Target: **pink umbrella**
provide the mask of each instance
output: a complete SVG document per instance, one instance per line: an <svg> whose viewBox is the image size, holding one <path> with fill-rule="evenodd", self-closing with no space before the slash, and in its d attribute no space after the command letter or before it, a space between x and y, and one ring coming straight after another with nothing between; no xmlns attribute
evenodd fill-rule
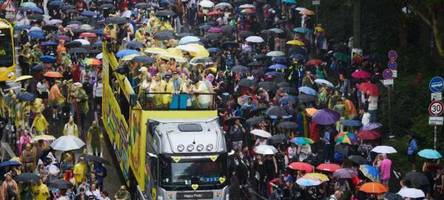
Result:
<svg viewBox="0 0 444 200"><path fill-rule="evenodd" d="M208 31L208 33L222 33L223 31L223 29L219 27L211 27Z"/></svg>
<svg viewBox="0 0 444 200"><path fill-rule="evenodd" d="M352 77L358 79L366 79L370 78L371 74L369 72L362 70L357 70L352 73Z"/></svg>

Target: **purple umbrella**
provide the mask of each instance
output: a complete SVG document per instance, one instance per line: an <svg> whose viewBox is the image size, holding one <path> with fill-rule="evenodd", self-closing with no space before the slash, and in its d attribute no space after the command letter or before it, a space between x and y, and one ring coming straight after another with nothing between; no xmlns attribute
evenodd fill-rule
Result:
<svg viewBox="0 0 444 200"><path fill-rule="evenodd" d="M361 128L361 130L366 131L373 130L378 128L382 126L382 124L378 123L369 123L365 125Z"/></svg>
<svg viewBox="0 0 444 200"><path fill-rule="evenodd" d="M354 174L352 170L345 168L341 169L336 170L333 174L333 177L339 179L348 179L353 178Z"/></svg>
<svg viewBox="0 0 444 200"><path fill-rule="evenodd" d="M339 120L340 116L341 115L337 112L329 109L321 109L314 113L313 117L312 118L313 121L320 125L330 125L335 123Z"/></svg>
<svg viewBox="0 0 444 200"><path fill-rule="evenodd" d="M213 33L222 33L223 31L223 29L219 27L212 27L206 32Z"/></svg>

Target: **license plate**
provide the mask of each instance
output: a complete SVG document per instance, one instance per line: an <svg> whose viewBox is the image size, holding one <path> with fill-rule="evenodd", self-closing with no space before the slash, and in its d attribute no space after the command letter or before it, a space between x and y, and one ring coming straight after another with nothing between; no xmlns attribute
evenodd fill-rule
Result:
<svg viewBox="0 0 444 200"><path fill-rule="evenodd" d="M184 200L185 199L212 199L213 197L213 192L192 192L188 193L177 193L176 195L176 199L180 199Z"/></svg>

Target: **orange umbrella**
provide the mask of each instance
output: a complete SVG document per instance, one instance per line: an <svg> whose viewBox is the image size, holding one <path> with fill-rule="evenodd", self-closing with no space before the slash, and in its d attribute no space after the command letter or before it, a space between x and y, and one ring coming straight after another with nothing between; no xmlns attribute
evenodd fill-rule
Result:
<svg viewBox="0 0 444 200"><path fill-rule="evenodd" d="M53 71L49 71L44 74L45 77L54 78L62 78L63 76L61 73Z"/></svg>
<svg viewBox="0 0 444 200"><path fill-rule="evenodd" d="M315 114L318 110L315 108L306 108L305 110L310 117L314 115L314 112Z"/></svg>
<svg viewBox="0 0 444 200"><path fill-rule="evenodd" d="M359 190L366 193L373 194L381 194L386 192L389 190L383 184L375 182L369 182L360 186Z"/></svg>

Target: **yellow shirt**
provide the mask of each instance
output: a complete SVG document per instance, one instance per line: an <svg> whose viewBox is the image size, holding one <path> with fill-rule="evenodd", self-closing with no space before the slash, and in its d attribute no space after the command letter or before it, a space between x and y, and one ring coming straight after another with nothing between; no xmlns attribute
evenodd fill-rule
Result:
<svg viewBox="0 0 444 200"><path fill-rule="evenodd" d="M46 200L50 197L48 187L44 184L39 184L41 185L36 185L32 187L33 194L34 200Z"/></svg>
<svg viewBox="0 0 444 200"><path fill-rule="evenodd" d="M75 182L77 185L81 183L86 176L86 171L87 167L86 163L82 162L80 162L76 164L75 163L73 171Z"/></svg>
<svg viewBox="0 0 444 200"><path fill-rule="evenodd" d="M46 119L42 114L39 114L34 118L32 126L34 127L37 132L43 132L47 129L48 123Z"/></svg>

